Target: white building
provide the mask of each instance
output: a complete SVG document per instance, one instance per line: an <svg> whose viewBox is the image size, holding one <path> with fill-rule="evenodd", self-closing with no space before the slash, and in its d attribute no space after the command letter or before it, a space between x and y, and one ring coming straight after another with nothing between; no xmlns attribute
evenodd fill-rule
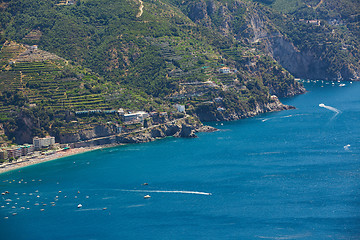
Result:
<svg viewBox="0 0 360 240"><path fill-rule="evenodd" d="M227 74L230 73L230 68L226 67L222 67L224 68L220 68L219 71L221 73Z"/></svg>
<svg viewBox="0 0 360 240"><path fill-rule="evenodd" d="M138 112L126 114L124 114L124 120L125 122L134 121L142 121L146 118L150 116L149 115L147 112L143 111L138 111Z"/></svg>
<svg viewBox="0 0 360 240"><path fill-rule="evenodd" d="M175 107L179 113L180 112L185 113L185 105L175 104Z"/></svg>
<svg viewBox="0 0 360 240"><path fill-rule="evenodd" d="M33 145L36 150L46 147L47 147L51 146L55 144L55 137L48 136L44 138L40 138L38 137L33 138Z"/></svg>

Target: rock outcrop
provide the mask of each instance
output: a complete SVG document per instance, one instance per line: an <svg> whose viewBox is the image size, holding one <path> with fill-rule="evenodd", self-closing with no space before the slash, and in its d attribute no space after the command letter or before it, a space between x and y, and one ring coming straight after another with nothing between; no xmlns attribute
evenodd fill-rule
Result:
<svg viewBox="0 0 360 240"><path fill-rule="evenodd" d="M264 104L255 103L255 106L251 109L253 110L233 111L219 111L208 109L210 110L206 111L198 112L197 115L201 121L205 122L218 121L230 121L242 119L256 116L257 115L267 112L272 112L286 110L295 109L295 107L287 105L282 104L278 99L279 98L274 98L271 102Z"/></svg>
<svg viewBox="0 0 360 240"><path fill-rule="evenodd" d="M59 139L56 139L61 143L73 143L93 139L105 137L116 134L116 133L113 129L106 125L97 125L92 129L82 130L78 132L72 133L64 133L60 134Z"/></svg>
<svg viewBox="0 0 360 240"><path fill-rule="evenodd" d="M197 119L193 117L186 117L184 118L156 126L141 131L124 134L117 136L116 141L119 143L140 143L154 141L154 140L170 136L177 137L188 138L192 138L196 137L196 132L207 132L216 131L216 129L209 126L205 126Z"/></svg>
<svg viewBox="0 0 360 240"><path fill-rule="evenodd" d="M257 8L253 7L249 13L247 20L252 31L252 37L251 42L258 43L263 46L263 50L269 54L294 76L299 78L312 79L335 80L356 80L360 79L360 69L358 64L345 64L344 62L342 69L331 70L331 65L328 58L318 58L322 55L312 49L305 49L301 50L296 47L291 40L282 34L276 27L272 26L271 20Z"/></svg>

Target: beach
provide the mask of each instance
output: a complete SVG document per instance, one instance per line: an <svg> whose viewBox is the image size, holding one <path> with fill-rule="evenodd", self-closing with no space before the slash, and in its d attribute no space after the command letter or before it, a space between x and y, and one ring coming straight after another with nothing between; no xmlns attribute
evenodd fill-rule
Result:
<svg viewBox="0 0 360 240"><path fill-rule="evenodd" d="M87 152L92 151L99 149L117 146L119 144L108 144L106 145L95 146L89 147L73 148L65 150L58 151L50 155L43 155L38 152L29 157L22 157L17 160L10 163L5 163L0 165L0 174L17 169L32 165L38 164L44 162L50 161L69 156Z"/></svg>

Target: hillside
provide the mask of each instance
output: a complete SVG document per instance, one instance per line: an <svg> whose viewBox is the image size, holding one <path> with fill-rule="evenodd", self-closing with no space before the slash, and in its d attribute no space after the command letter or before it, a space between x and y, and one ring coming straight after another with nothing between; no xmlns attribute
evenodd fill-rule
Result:
<svg viewBox="0 0 360 240"><path fill-rule="evenodd" d="M59 138L63 132L74 132L110 122L122 125L122 120L111 115L82 117L73 115L78 110L116 110L122 107L126 111L141 110L174 113L174 104L184 104L188 114L197 116L202 120L229 120L242 118L263 112L284 109L270 96L286 97L301 93L303 89L286 69L276 61L276 54L269 54L268 46L253 38L269 32L285 35L272 16L275 12L271 8L246 1L209 1L214 5L208 6L202 1L134 1L96 0L77 1L70 6L58 1L32 0L14 0L1 3L1 39L3 46L1 52L1 117L8 138L18 142L28 141L33 136L51 134ZM256 25L256 17L269 19L263 27L252 27L251 22L252 16ZM287 35L283 39L290 41ZM39 47L31 49L35 44Z"/></svg>
<svg viewBox="0 0 360 240"><path fill-rule="evenodd" d="M357 0L331 0L327 1L313 0L292 0L288 1L276 0L235 1L215 0L207 1L201 0L189 1L168 0L182 9L194 22L213 29L270 55L296 77L329 80L358 80L360 76L359 28L360 4Z"/></svg>

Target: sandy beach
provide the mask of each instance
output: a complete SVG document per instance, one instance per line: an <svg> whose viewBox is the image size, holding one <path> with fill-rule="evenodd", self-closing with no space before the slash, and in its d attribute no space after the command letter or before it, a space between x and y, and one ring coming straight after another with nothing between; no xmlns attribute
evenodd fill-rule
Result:
<svg viewBox="0 0 360 240"><path fill-rule="evenodd" d="M95 150L105 148L117 146L119 144L108 144L110 145L105 145L89 147L78 148L74 148L66 150L58 151L56 153L49 155L34 155L33 154L31 158L27 157L29 158L22 157L17 160L19 161L14 161L10 163L5 163L0 165L0 174L17 169L32 165L38 164L44 162L50 161L69 156L78 154Z"/></svg>

